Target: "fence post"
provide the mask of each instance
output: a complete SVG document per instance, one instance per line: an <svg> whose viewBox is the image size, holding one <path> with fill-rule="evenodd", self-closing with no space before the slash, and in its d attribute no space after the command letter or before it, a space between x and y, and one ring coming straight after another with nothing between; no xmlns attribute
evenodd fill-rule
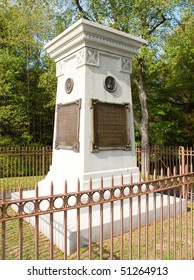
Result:
<svg viewBox="0 0 194 280"><path fill-rule="evenodd" d="M42 150L42 176L46 175L45 174L45 147L43 147Z"/></svg>
<svg viewBox="0 0 194 280"><path fill-rule="evenodd" d="M181 163L181 174L184 174L185 172L185 153L183 145L181 148L181 160L182 158Z"/></svg>
<svg viewBox="0 0 194 280"><path fill-rule="evenodd" d="M185 198L186 192L185 177L184 175L185 173L185 151L183 145L181 148L181 173L183 176L183 182L182 180L183 186L183 190L182 188L183 193L183 197Z"/></svg>
<svg viewBox="0 0 194 280"><path fill-rule="evenodd" d="M2 245L1 246L2 256L2 260L5 260L6 258L6 253L5 255L6 249L6 224L5 219L2 223L1 241ZM4 188L3 187L1 191L2 203L5 203L6 199L6 193ZM6 205L4 204L2 204L2 211L1 209L2 213L2 218L5 218L6 214Z"/></svg>

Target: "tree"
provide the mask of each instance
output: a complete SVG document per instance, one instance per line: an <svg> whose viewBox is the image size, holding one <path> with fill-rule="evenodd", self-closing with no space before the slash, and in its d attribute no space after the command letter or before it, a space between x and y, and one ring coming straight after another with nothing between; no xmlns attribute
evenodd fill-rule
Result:
<svg viewBox="0 0 194 280"><path fill-rule="evenodd" d="M177 5L179 5L181 1L171 0L172 1L158 0L125 0L119 1L113 0L105 1L101 0L85 1L81 1L73 1L77 9L81 16L113 27L125 32L140 36L148 41L148 45L142 47L140 54L134 59L133 83L136 87L136 91L138 94L141 111L139 115L134 114L135 123L140 131L141 139L141 147L148 151L149 145L149 118L148 107L149 85L148 80L155 70L155 57L159 51L161 38L163 37L166 32L169 32L170 27L174 26L175 22L173 20ZM144 161L146 165L144 169L149 170L149 153L147 153Z"/></svg>
<svg viewBox="0 0 194 280"><path fill-rule="evenodd" d="M192 5L191 1L166 0L89 0L55 0L51 1L25 0L2 0L0 6L0 98L0 144L6 145L15 144L52 144L54 108L56 87L55 66L53 62L43 51L43 45L81 17L145 38L148 42L147 46L143 46L138 56L133 59L132 89L134 112L134 118L137 128L136 133L139 137L142 148L148 149L149 144L171 144L174 140L176 144L192 143L193 105L193 93L192 88L193 74L193 32ZM189 15L182 20L180 14L182 6ZM149 157L146 164L149 165Z"/></svg>
<svg viewBox="0 0 194 280"><path fill-rule="evenodd" d="M193 145L194 139L194 91L193 87L194 75L194 50L193 46L194 40L194 15L189 13L183 14L183 18L180 20L179 25L167 38L162 56L162 63L160 69L160 76L162 84L163 85L160 99L162 102L158 103L159 110L158 111L166 122L167 126L161 127L161 132L166 132L166 140L169 139L170 144L174 141L180 145ZM170 116L170 122L167 121ZM163 104L163 107L159 104Z"/></svg>
<svg viewBox="0 0 194 280"><path fill-rule="evenodd" d="M47 35L47 39L51 14L47 1L28 0L20 1L22 0L12 1L4 0L1 4L0 14L1 18L1 34L0 43L1 47L0 58L1 79L0 90L0 104L1 108L0 119L0 123L1 145L39 143L47 142L48 137L44 138L43 136L45 128L49 122L47 106L53 98L53 92L49 95L38 87L40 77L42 74L46 60L43 59L43 46ZM54 115L54 107L53 112Z"/></svg>

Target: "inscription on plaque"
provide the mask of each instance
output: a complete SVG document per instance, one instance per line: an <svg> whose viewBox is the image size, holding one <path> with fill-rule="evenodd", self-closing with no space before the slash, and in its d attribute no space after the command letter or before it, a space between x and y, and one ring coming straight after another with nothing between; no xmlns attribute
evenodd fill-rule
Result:
<svg viewBox="0 0 194 280"><path fill-rule="evenodd" d="M81 99L80 99L70 103L64 104L58 104L57 107L57 118L56 135L55 148L58 149L68 149L76 151L74 152L79 152L79 131L80 115L81 103Z"/></svg>
<svg viewBox="0 0 194 280"><path fill-rule="evenodd" d="M93 100L92 98L91 102L92 118L92 129L93 133L92 138L92 152L97 152L101 150L131 150L130 143L129 115L129 104L118 104L112 103L102 102L98 100Z"/></svg>

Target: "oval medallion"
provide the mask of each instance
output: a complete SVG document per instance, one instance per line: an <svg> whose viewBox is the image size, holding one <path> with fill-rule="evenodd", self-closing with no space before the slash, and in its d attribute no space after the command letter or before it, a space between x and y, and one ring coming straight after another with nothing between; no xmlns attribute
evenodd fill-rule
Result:
<svg viewBox="0 0 194 280"><path fill-rule="evenodd" d="M108 76L105 78L104 85L105 89L110 92L112 92L116 90L116 79L115 81L114 77L110 76Z"/></svg>
<svg viewBox="0 0 194 280"><path fill-rule="evenodd" d="M66 93L69 93L67 94L71 93L71 92L73 88L74 83L72 78L68 78L65 83L65 89Z"/></svg>

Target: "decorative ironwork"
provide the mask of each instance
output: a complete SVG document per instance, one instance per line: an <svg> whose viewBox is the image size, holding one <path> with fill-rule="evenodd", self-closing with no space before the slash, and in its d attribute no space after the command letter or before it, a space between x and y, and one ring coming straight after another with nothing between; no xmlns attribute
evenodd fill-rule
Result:
<svg viewBox="0 0 194 280"><path fill-rule="evenodd" d="M187 185L187 191L193 192L194 172L185 174L169 176L158 179L154 178L153 180L141 181L141 174L139 173L139 182L132 182L132 177L128 184L114 185L111 181L109 187L90 189L80 191L80 183L78 179L77 190L78 191L72 192L65 191L64 194L54 194L53 191L54 186L51 184L50 194L46 196L37 196L29 198L23 198L16 200L5 200L5 191L2 191L2 199L0 202L0 222L7 220L12 220L18 218L34 216L35 214L40 215L47 213L53 213L58 212L61 210L65 210L76 209L85 207L98 205L102 203L126 199L144 195L158 193L166 191L174 190L176 188L178 193L178 189L183 189L184 184ZM19 193L21 197L23 190L20 186ZM121 182L123 182L123 177L121 174ZM39 190L37 184L35 190ZM114 177L110 179L114 182ZM14 208L14 212L9 211ZM92 178L90 183L92 185Z"/></svg>
<svg viewBox="0 0 194 280"><path fill-rule="evenodd" d="M48 172L52 161L52 147L0 147L0 189L5 186L7 191L13 192L18 190L18 186L25 184L25 189L33 189L37 181L37 175L39 180L43 179ZM185 171L190 172L193 170L194 150L190 147L161 147L157 146L149 147L149 149L143 149L137 145L136 149L137 165L143 174L146 173L145 167L146 153L148 153L150 157L150 164L149 168L150 174L153 174L155 168L160 173L161 167L165 176L167 173L167 167L169 167L172 171L175 165L178 173ZM10 179L12 176L14 179L14 186ZM1 200L1 193L0 198Z"/></svg>
<svg viewBox="0 0 194 280"><path fill-rule="evenodd" d="M2 200L0 200L0 215L1 259L20 259L26 258L26 249L28 238L24 238L24 225L23 220L29 221L34 227L35 246L34 249L36 260L41 259L41 254L39 247L41 240L40 232L49 237L50 249L49 260L54 259L54 246L58 235L54 238L56 224L60 234L64 234L63 243L61 237L60 240L60 246L63 244L62 250L64 255L64 260L68 259L70 252L68 247L69 235L73 228L68 228L69 217L68 212L74 211L75 215L71 217L76 225L74 232L78 236L75 248L77 252L77 259L81 259L81 247L88 245L88 259L92 259L93 245L95 246L95 253L99 255L99 259L106 258L104 252L107 251L104 233L104 229L107 225L103 218L107 207L102 207L106 204L110 205L110 238L112 241L115 235L119 235L120 248L119 255L123 260L124 246L129 247L128 256L129 259L164 259L163 255L167 253L168 260L171 256L170 252L174 253L174 258L183 259L193 259L193 214L194 172L177 175L167 177L163 177L161 172L160 179L156 179L156 171L153 180L142 181L140 172L138 182L133 182L133 176L130 176L129 182L124 184L124 178L121 174L121 179L120 184L114 185L114 177L110 178L110 183L109 187L103 187L103 177L101 177L98 188L93 188L93 183L91 179L87 190L80 190L80 181L78 180L76 192L69 192L67 182L65 182L63 193L57 194L54 193L54 186L51 181L50 190L47 195L39 196L39 188L37 184L35 188L35 193L33 197L24 198L23 190L21 186L18 194L14 200L7 199L5 190L1 191ZM19 231L18 238L14 238L15 242L11 248L18 249L13 252L7 244L13 243L13 238L10 243L10 234L7 234L11 221L19 220ZM99 228L100 239L97 248L93 234L93 208L95 212L98 205L100 219ZM85 207L89 210L87 212L88 224L88 238L82 238L83 221L80 216L80 209ZM114 205L119 205L118 211L120 211L119 226L115 226L114 213ZM113 242L110 242L110 254L107 259L114 259L113 253L116 249ZM63 220L61 227L58 227L58 220L53 218L57 215L58 211ZM140 236L142 229L145 235L145 243L136 236ZM170 244L168 240L174 240L174 250L170 251ZM125 231L129 237L127 243L123 243ZM159 242L156 233L156 225L160 232L160 239ZM189 203L190 211L187 211L188 201L187 196L188 192L190 194ZM137 244L134 252L132 240L137 240ZM141 255L141 247L145 245L145 255ZM178 224L180 228L180 234L175 229ZM145 207L142 207L142 201L145 201ZM124 214L128 208L127 218ZM135 227L135 238L133 239L133 233ZM133 205L137 211L134 216L134 210ZM145 219L145 225L142 218L142 214ZM185 197L183 200L184 189L185 187ZM149 247L153 249L149 254ZM149 204L149 199L154 202ZM33 232L32 227L29 232ZM184 251L182 249L187 246Z"/></svg>

